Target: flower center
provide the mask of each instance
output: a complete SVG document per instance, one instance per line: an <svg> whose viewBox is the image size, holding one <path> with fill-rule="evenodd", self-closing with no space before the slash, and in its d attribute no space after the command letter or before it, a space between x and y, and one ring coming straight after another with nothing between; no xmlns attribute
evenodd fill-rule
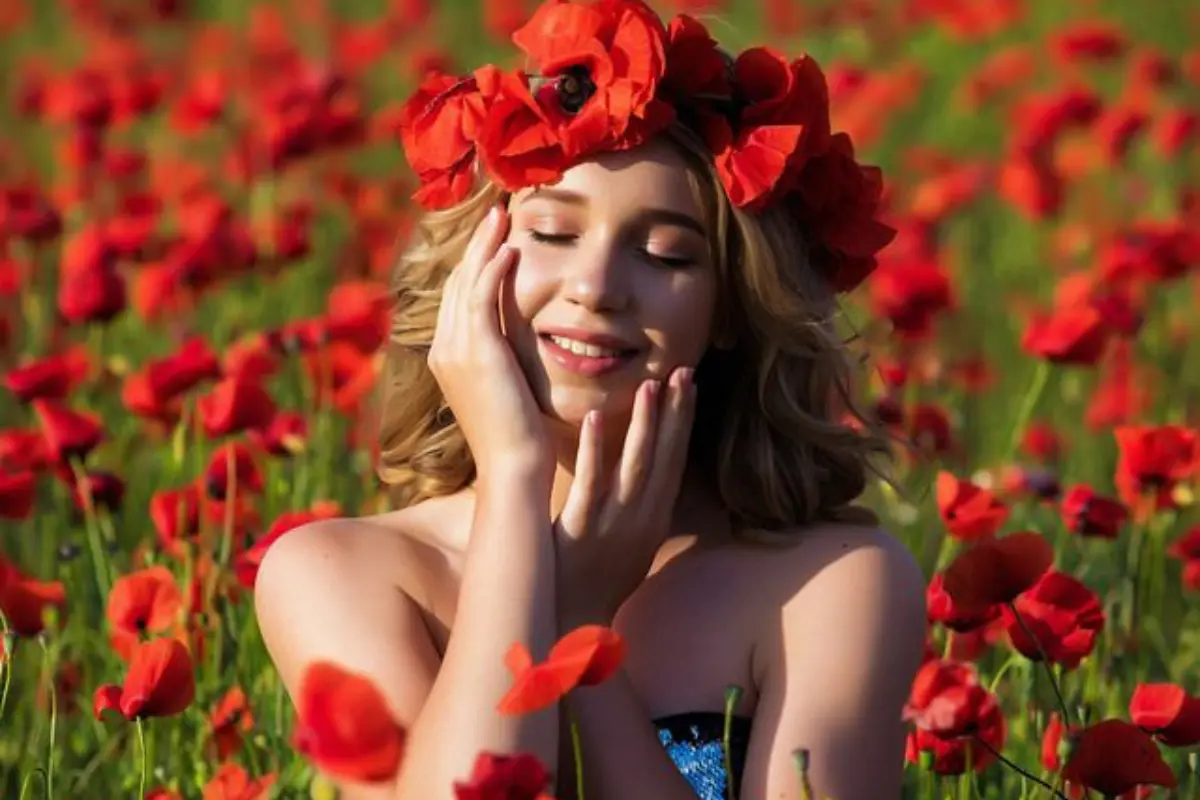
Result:
<svg viewBox="0 0 1200 800"><path fill-rule="evenodd" d="M563 109L570 114L577 114L586 102L595 94L597 88L585 66L578 65L568 68L558 79L556 85L557 96Z"/></svg>

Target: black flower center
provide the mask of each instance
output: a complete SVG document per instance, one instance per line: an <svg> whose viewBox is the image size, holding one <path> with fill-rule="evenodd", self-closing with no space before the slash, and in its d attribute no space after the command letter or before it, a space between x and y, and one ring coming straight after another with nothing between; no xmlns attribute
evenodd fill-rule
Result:
<svg viewBox="0 0 1200 800"><path fill-rule="evenodd" d="M562 107L567 113L574 114L578 113L586 102L595 94L597 88L586 68L580 65L568 68L558 79L556 83L556 88L558 99Z"/></svg>

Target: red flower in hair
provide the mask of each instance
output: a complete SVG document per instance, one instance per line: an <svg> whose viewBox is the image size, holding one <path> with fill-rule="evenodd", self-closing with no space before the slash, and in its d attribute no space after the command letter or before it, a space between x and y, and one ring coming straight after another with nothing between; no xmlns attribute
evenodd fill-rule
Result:
<svg viewBox="0 0 1200 800"><path fill-rule="evenodd" d="M408 99L400 111L399 130L401 140L411 167L421 180L422 186L412 198L426 208L446 208L464 200L473 186L475 145L485 112L484 98L480 91L477 77L464 78L431 72L423 80L414 95ZM489 65L481 68L481 72L490 73L496 69Z"/></svg>
<svg viewBox="0 0 1200 800"><path fill-rule="evenodd" d="M512 41L534 61L543 76L554 78L552 95L538 92L550 114L569 159L609 146L622 150L639 144L669 124L675 116L673 107L655 96L666 65L666 30L655 11L639 0L598 0L589 6L575 3L542 3L525 25L513 33Z"/></svg>
<svg viewBox="0 0 1200 800"><path fill-rule="evenodd" d="M555 182L560 178L568 163L562 143L546 110L533 95L526 76L515 73L503 73L498 76L495 95L479 133L477 144L481 161L492 178L503 188L513 191L526 186ZM553 93L553 87L547 84L547 90Z"/></svg>
<svg viewBox="0 0 1200 800"><path fill-rule="evenodd" d="M746 104L734 122L714 112L702 112L701 132L714 155L716 168L731 202L736 206L755 212L782 197L795 183L810 156L822 153L830 146L828 93L824 76L816 62L806 56L790 61L769 47L755 47L740 53L734 64L735 99Z"/></svg>
<svg viewBox="0 0 1200 800"><path fill-rule="evenodd" d="M316 662L305 669L297 702L298 723L294 738L296 748L322 770L332 775L362 782L378 782L392 779L399 767L403 756L406 734L389 713L386 702L376 686L366 677L351 673L330 662Z"/></svg>
<svg viewBox="0 0 1200 800"><path fill-rule="evenodd" d="M691 96L700 95L731 97L732 91L727 72L727 61L704 25L687 14L678 14L670 23L667 30L667 68L661 82L662 91L684 102Z"/></svg>
<svg viewBox="0 0 1200 800"><path fill-rule="evenodd" d="M535 665L528 650L519 643L513 645L506 656L505 663L514 676L514 684L499 703L498 710L506 714L525 714L534 712L555 702L580 685L595 685L603 682L619 669L625 655L625 642L615 631L600 625L587 625L576 629L563 636L551 649L546 661Z"/></svg>
<svg viewBox="0 0 1200 800"><path fill-rule="evenodd" d="M827 150L813 156L799 175L792 207L808 232L815 264L826 276L835 292L844 292L853 290L874 271L877 265L876 255L894 240L897 231L877 219L882 203L883 186L882 173L878 167L861 165L855 160L852 142L846 133L833 135Z"/></svg>
<svg viewBox="0 0 1200 800"><path fill-rule="evenodd" d="M1130 723L1117 719L1107 719L1084 729L1079 735L1063 770L1063 778L1095 790L1106 796L1117 796L1130 791L1142 784L1151 784L1171 788L1177 786L1177 780L1150 736Z"/></svg>
<svg viewBox="0 0 1200 800"><path fill-rule="evenodd" d="M454 782L455 800L553 800L543 792L550 780L550 773L533 754L523 753L511 756L480 753L477 757L470 779L465 782Z"/></svg>

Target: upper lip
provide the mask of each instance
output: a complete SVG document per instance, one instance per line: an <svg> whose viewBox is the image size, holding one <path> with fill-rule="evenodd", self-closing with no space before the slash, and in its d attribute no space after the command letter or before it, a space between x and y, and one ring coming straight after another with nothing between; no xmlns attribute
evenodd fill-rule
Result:
<svg viewBox="0 0 1200 800"><path fill-rule="evenodd" d="M573 327L552 327L540 330L541 335L547 336L554 335L613 350L635 350L639 349L636 345L625 339L615 335Z"/></svg>

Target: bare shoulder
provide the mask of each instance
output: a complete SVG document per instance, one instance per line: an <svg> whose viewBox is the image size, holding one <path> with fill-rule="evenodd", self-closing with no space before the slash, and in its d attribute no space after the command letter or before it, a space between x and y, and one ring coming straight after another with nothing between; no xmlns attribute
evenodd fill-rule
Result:
<svg viewBox="0 0 1200 800"><path fill-rule="evenodd" d="M880 656L895 656L905 661L918 657L923 647L925 623L925 580L919 564L905 545L882 528L856 525L820 525L794 530L796 544L778 548L754 547L752 571L770 599L757 610L763 615L759 646L763 652L780 650L783 638L811 640L816 637L836 636L843 641L855 639L877 646Z"/></svg>
<svg viewBox="0 0 1200 800"><path fill-rule="evenodd" d="M413 514L396 513L373 517L320 520L290 531L269 549L260 566L254 593L255 611L265 645L289 693L296 696L306 665L318 660L329 660L370 677L381 688L396 719L415 721L441 661L425 620L426 605L436 603L434 575L447 557L441 549L423 540Z"/></svg>

